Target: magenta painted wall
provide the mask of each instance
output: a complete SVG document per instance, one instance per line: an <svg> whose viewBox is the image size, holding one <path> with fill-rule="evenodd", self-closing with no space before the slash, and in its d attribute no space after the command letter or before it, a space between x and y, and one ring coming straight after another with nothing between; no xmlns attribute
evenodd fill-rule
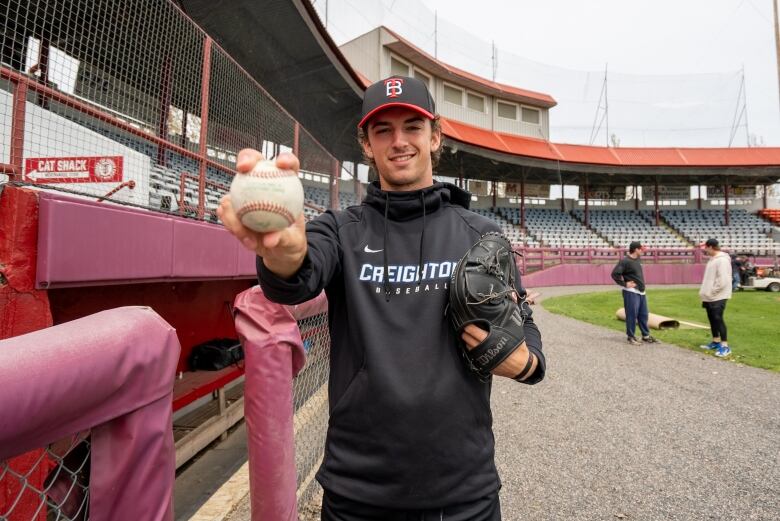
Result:
<svg viewBox="0 0 780 521"><path fill-rule="evenodd" d="M573 285L609 285L614 284L610 275L614 264L600 264L596 265L580 264L562 264L523 276L523 284L526 288ZM647 284L663 285L668 284L697 284L701 282L705 266L704 264L643 264L643 270Z"/></svg>
<svg viewBox="0 0 780 521"><path fill-rule="evenodd" d="M222 226L143 210L42 193L40 198L36 284L38 288L48 288L98 284L108 284L193 279L255 278L255 255L241 246Z"/></svg>

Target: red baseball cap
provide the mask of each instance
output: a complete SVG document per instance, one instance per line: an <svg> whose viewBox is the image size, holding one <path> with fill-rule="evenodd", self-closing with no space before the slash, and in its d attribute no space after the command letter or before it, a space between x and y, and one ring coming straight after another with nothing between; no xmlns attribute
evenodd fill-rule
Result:
<svg viewBox="0 0 780 521"><path fill-rule="evenodd" d="M435 103L426 85L420 79L403 76L392 76L371 84L365 91L362 108L362 117L357 127L363 127L373 115L387 108L394 107L403 107L411 109L419 113L427 119L435 119Z"/></svg>

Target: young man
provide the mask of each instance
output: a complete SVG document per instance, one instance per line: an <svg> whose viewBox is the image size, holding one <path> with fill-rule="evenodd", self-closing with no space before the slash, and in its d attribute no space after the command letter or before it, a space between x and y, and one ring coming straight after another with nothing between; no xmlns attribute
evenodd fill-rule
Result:
<svg viewBox="0 0 780 521"><path fill-rule="evenodd" d="M632 241L629 246L629 251L616 265L611 274L614 281L623 288L622 292L624 304L627 340L630 345L641 345L640 341L635 338L636 323L638 322L642 337L642 341L646 343L656 343L656 339L649 334L648 319L649 314L646 296L642 265L640 260L643 250L641 243L637 241Z"/></svg>
<svg viewBox="0 0 780 521"><path fill-rule="evenodd" d="M732 353L727 339L727 329L723 317L728 299L732 297L732 280L731 263L729 255L720 250L718 239L710 238L703 245L705 254L710 257L707 264L699 293L711 327L712 341L708 344L699 347L715 351L715 355L719 357L725 357Z"/></svg>
<svg viewBox="0 0 780 521"><path fill-rule="evenodd" d="M329 393L330 416L324 459L316 478L324 488L322 519L345 521L376 519L446 519L450 521L493 521L501 519L490 407L491 382L483 383L465 367L454 331L445 316L448 284L457 260L486 232L499 230L496 223L467 210L471 195L450 184L434 183L433 170L441 145L441 133L432 98L424 84L417 79L395 76L375 83L366 90L358 135L365 156L380 178L369 186L363 204L340 211L327 211L304 226L303 219L280 233L256 234L240 225L226 197L218 210L225 226L258 255L258 278L268 298L289 305L310 299L324 289L328 297L331 346ZM544 377L545 365L540 334L526 309L525 342L492 373L515 379L530 360L531 368L520 381L534 385ZM461 339L472 349L486 338L487 332L469 325ZM236 169L247 172L262 157L255 151L241 151ZM288 153L277 160L278 166L297 169L297 160Z"/></svg>

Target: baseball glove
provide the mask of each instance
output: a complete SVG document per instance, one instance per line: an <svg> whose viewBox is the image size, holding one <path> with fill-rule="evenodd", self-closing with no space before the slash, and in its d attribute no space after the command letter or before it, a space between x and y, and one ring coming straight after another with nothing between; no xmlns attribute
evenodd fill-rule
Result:
<svg viewBox="0 0 780 521"><path fill-rule="evenodd" d="M516 350L525 339L524 327L523 299L516 293L515 282L517 274L513 251L508 240L500 234L492 232L484 235L466 253L455 268L450 287L448 313L459 339L464 358L468 367L483 381L489 380L492 371ZM488 332L488 336L481 344L470 350L460 338L463 330L469 324L474 324ZM515 294L517 303L513 298Z"/></svg>

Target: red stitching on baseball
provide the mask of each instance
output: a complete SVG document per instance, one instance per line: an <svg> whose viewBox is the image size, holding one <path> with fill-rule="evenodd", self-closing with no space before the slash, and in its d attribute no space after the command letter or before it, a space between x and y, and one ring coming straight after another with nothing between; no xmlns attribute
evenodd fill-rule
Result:
<svg viewBox="0 0 780 521"><path fill-rule="evenodd" d="M274 203L257 201L255 202L247 202L237 211L237 216L241 219L248 213L255 211L264 211L277 214L281 216L287 220L289 224L295 223L295 219L290 211L278 204Z"/></svg>
<svg viewBox="0 0 780 521"><path fill-rule="evenodd" d="M297 172L290 170L273 169L275 170L261 170L257 171L253 170L248 173L238 175L244 175L255 178L279 178L295 176L297 177Z"/></svg>

